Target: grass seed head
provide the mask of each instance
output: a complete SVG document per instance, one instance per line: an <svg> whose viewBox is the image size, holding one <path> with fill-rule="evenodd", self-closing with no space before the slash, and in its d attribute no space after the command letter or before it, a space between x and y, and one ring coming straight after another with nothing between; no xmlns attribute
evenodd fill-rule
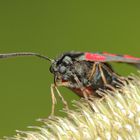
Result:
<svg viewBox="0 0 140 140"><path fill-rule="evenodd" d="M140 126L140 78L136 76L133 76L134 81L127 81L130 83L122 88L123 93L119 93L117 90L110 95L109 93L105 96L104 100L99 100L91 97L89 101L82 99L79 101L75 101L74 104L77 109L75 110L65 111L68 116L64 118L55 116L54 118L43 119L44 126L40 127L29 127L32 128L30 131L17 131L17 135L10 137L5 137L6 140L62 140L86 140L84 139L91 140L109 140L116 139L121 140L128 139L126 140L139 139L140 137L140 132L139 134Z"/></svg>

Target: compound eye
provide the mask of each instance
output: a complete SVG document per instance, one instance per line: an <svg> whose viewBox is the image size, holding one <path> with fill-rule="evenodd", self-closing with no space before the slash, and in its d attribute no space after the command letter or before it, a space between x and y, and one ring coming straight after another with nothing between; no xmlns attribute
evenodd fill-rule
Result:
<svg viewBox="0 0 140 140"><path fill-rule="evenodd" d="M61 66L59 69L60 73L64 74L66 71L66 67L65 66Z"/></svg>

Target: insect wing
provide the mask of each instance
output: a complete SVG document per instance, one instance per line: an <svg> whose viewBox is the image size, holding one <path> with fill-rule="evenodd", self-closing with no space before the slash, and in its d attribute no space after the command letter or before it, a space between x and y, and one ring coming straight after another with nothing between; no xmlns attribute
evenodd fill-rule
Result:
<svg viewBox="0 0 140 140"><path fill-rule="evenodd" d="M120 55L105 53L85 53L84 58L85 56L85 60L90 61L106 62L117 62L132 63L140 63L140 58L135 57L128 55Z"/></svg>
<svg viewBox="0 0 140 140"><path fill-rule="evenodd" d="M140 67L140 58L131 56L129 55L119 55L107 53L106 52L100 53L91 53L87 52L84 54L84 58L82 55L81 61L83 58L83 60L95 62L118 62L131 64L137 66L139 69Z"/></svg>

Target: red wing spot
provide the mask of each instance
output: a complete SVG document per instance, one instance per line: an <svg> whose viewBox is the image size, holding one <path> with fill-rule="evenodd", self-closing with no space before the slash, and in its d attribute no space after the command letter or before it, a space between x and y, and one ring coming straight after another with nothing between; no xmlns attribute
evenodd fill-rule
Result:
<svg viewBox="0 0 140 140"><path fill-rule="evenodd" d="M135 60L140 60L140 58L137 58L129 55L125 55L122 57Z"/></svg>
<svg viewBox="0 0 140 140"><path fill-rule="evenodd" d="M116 54L112 54L105 52L103 52L104 55L113 56L118 56Z"/></svg>
<svg viewBox="0 0 140 140"><path fill-rule="evenodd" d="M106 59L106 57L98 54L86 53L85 54L85 58L86 60L95 61L105 61Z"/></svg>

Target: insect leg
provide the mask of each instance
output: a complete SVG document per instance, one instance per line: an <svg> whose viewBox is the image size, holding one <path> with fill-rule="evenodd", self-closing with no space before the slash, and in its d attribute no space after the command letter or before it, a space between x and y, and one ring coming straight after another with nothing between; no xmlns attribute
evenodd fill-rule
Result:
<svg viewBox="0 0 140 140"><path fill-rule="evenodd" d="M124 85L125 85L126 79L127 78L125 78L121 76L120 76L111 70L104 64L102 64L102 67L109 73L111 74L109 75L115 75L113 76L117 77L118 83L117 81L113 81L117 83L116 84L121 86Z"/></svg>
<svg viewBox="0 0 140 140"><path fill-rule="evenodd" d="M105 70L110 74L110 76L113 76L114 75L115 77L117 77L118 82L116 81L116 84L122 86L120 83L122 83L123 84L123 81L124 79L122 79L123 78L118 75L108 68L108 67L104 64L103 63L100 63L101 66L101 68L100 68L102 70L102 68ZM109 88L109 89L113 90L114 92L116 89L111 84L105 83L105 87ZM119 83L119 82L121 82ZM114 81L115 82L115 81Z"/></svg>
<svg viewBox="0 0 140 140"><path fill-rule="evenodd" d="M85 99L88 100L87 94L89 94L86 90L85 86L84 88L83 86L76 74L72 74L74 75L74 78L78 85L80 89L83 93Z"/></svg>
<svg viewBox="0 0 140 140"><path fill-rule="evenodd" d="M103 63L99 63L99 71L100 69L102 79L104 83L104 86L114 91L115 91L115 89L112 85L108 84L103 71L102 68L104 68L105 70L105 65ZM113 72L106 67L107 69L106 68L107 72L109 72L111 74L112 73L113 75Z"/></svg>
<svg viewBox="0 0 140 140"><path fill-rule="evenodd" d="M67 101L64 99L57 87L58 86L54 86L54 87L62 101L62 103L63 103L65 108L67 109L65 110L69 110Z"/></svg>
<svg viewBox="0 0 140 140"><path fill-rule="evenodd" d="M95 72L96 68L96 63L97 65L96 61L93 65L90 76L89 75L89 79L90 81L92 77Z"/></svg>
<svg viewBox="0 0 140 140"><path fill-rule="evenodd" d="M91 73L89 79L91 79L96 70L97 66L98 67L101 73L102 81L103 79L104 84L107 84L107 81L102 70L101 64L102 66L102 64L98 62L95 62L93 65L93 67L91 71Z"/></svg>
<svg viewBox="0 0 140 140"><path fill-rule="evenodd" d="M54 94L54 86L56 85L52 84L51 85L50 87L51 91L52 103L52 107L51 116L55 115L54 114L55 106L56 103L57 105L57 101Z"/></svg>
<svg viewBox="0 0 140 140"><path fill-rule="evenodd" d="M100 69L102 79L105 85L107 84L107 81L104 75L102 68L102 64L100 62L98 65L99 67L99 71Z"/></svg>

